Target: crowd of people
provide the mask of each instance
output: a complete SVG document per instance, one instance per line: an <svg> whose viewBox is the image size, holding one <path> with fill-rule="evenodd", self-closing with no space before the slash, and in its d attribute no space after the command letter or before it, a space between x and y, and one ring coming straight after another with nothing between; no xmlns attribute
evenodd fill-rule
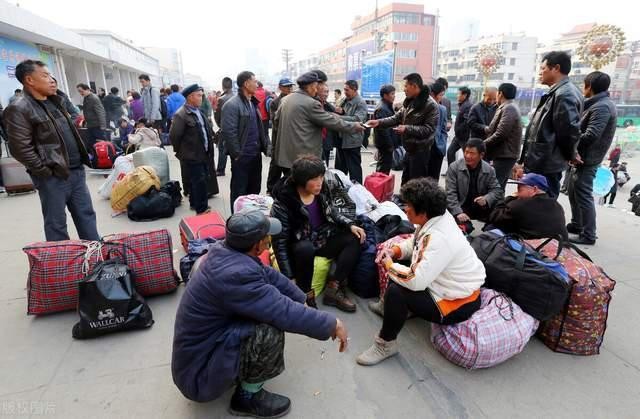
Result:
<svg viewBox="0 0 640 419"><path fill-rule="evenodd" d="M228 156L231 164L230 199L232 216L226 221L226 239L212 247L182 297L176 317L172 364L173 380L185 396L195 401L211 401L236 384L230 408L235 414L277 418L290 410L290 399L264 390L263 384L284 371L284 332L299 333L318 339L339 339L342 352L349 342L343 321L319 309L311 286L314 256L324 256L335 260L322 302L347 313L357 310L345 287L367 234L357 222L336 210L324 178L332 149L336 150L335 167L360 184L363 180L361 150L365 129L373 129L378 171L389 174L397 147L405 149L399 198L416 233L377 256L388 269L391 286L371 310L383 315L383 324L371 347L356 357L360 365L374 365L398 353L397 338L409 314L444 325L465 321L480 307L480 291L486 272L466 238L479 223L527 238L559 237L590 246L596 242L596 219L592 188L595 175L613 140L617 113L608 95L609 75L596 71L586 76L582 92L568 79L572 61L565 52L549 52L540 63L540 82L550 87L535 110L522 141L522 121L515 102L517 87L509 82L485 89L481 102L473 104L469 88L460 87L455 122L445 93L449 83L441 78L427 84L417 72L404 76L404 101L396 109L394 85L381 86L379 104L370 120L356 80L348 80L331 105L325 72L309 71L293 82L286 78L279 81L279 96L268 93L250 70L237 74L237 94L231 78L222 79L223 92L207 95L200 85L157 89L146 75L140 75L141 92L130 91L124 100L116 87L97 95L85 84L78 84L85 125L93 140L103 139L106 126L118 127L121 143L162 145L165 137L180 161L192 209L198 214L210 212L208 180L225 174ZM24 87L21 95L3 113L11 153L27 168L39 193L47 240L68 240L65 207L69 209L81 239L99 240L94 211L82 168L90 163L91 143L82 140L65 100L44 63L28 60L16 66L16 77ZM262 154L271 158L265 190L274 200L270 218L258 211L233 213L233 203L239 196L262 193ZM572 221L566 225L564 211L557 201L563 172L567 172ZM264 268L256 257L272 247L280 270ZM438 185L444 156L449 160L444 189ZM510 178L517 184L517 193L505 199L505 188ZM453 128L455 136L447 148L448 131Z"/></svg>

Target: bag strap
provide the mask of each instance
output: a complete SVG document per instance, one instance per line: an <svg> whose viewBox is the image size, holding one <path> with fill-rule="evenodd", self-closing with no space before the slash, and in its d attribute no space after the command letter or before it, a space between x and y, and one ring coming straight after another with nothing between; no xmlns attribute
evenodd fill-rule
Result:
<svg viewBox="0 0 640 419"><path fill-rule="evenodd" d="M561 235L558 235L558 236L545 239L542 243L535 248L535 252L540 252L544 247L554 240L556 240L558 244L558 248L556 254L553 258L555 261L559 257L563 249L563 248L569 243L564 241Z"/></svg>
<svg viewBox="0 0 640 419"><path fill-rule="evenodd" d="M102 249L103 243L100 241L94 241L87 244L87 249L84 256L82 267L82 273L86 276L89 272L91 258L95 256L98 262L104 262L104 257L102 253Z"/></svg>
<svg viewBox="0 0 640 419"><path fill-rule="evenodd" d="M202 226L195 232L194 237L195 239L199 239L201 238L199 234L200 234L201 230L202 230L208 227L216 226L227 227L223 224L219 223L210 223L212 224L207 224Z"/></svg>

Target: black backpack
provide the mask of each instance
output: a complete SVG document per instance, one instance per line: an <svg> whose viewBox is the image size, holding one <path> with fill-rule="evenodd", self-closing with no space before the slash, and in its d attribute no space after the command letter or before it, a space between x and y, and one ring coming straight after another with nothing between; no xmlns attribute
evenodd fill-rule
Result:
<svg viewBox="0 0 640 419"><path fill-rule="evenodd" d="M133 199L127 206L127 217L133 221L153 221L162 218L168 218L174 215L175 211L174 201L172 197L165 192L158 191L155 187L151 187L146 193Z"/></svg>
<svg viewBox="0 0 640 419"><path fill-rule="evenodd" d="M571 286L568 274L561 264L540 254L532 247L519 237L511 235L505 235L499 230L492 230L483 233L473 239L471 245L486 268L486 276L485 287L504 293L508 296L527 313L539 320L547 320L560 312L564 307L570 291ZM559 246L558 255L561 251L563 246Z"/></svg>

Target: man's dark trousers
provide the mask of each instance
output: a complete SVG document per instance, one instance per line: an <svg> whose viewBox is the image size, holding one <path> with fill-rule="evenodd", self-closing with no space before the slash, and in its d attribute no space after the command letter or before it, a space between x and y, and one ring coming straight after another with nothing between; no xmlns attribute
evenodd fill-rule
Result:
<svg viewBox="0 0 640 419"><path fill-rule="evenodd" d="M588 240L596 240L596 210L593 195L593 182L599 165L592 165L586 166L582 165L575 168L575 173L571 178L569 182L568 189L569 198L572 212L572 218L571 223L579 228L583 228L581 236Z"/></svg>
<svg viewBox="0 0 640 419"><path fill-rule="evenodd" d="M546 173L541 175L546 177L548 185L548 189L547 194L552 198L557 199L560 193L560 181L562 177L563 173L561 171L557 173Z"/></svg>
<svg viewBox="0 0 640 419"><path fill-rule="evenodd" d="M464 144L462 144L455 138L453 138L447 150L447 158L449 167L453 162L457 161L456 160L456 155L457 151L463 148Z"/></svg>
<svg viewBox="0 0 640 419"><path fill-rule="evenodd" d="M208 164L205 162L201 162L183 161L189 174L190 187L189 192L189 196L190 206L198 213L205 212L208 206L207 187Z"/></svg>
<svg viewBox="0 0 640 419"><path fill-rule="evenodd" d="M516 163L517 159L500 158L498 159L493 159L493 167L496 173L497 180L500 184L502 189L505 190L506 184L511 174L513 168Z"/></svg>
<svg viewBox="0 0 640 419"><path fill-rule="evenodd" d="M85 169L81 167L70 171L69 178L65 180L55 176L44 178L32 176L33 181L39 195L44 221L45 236L47 241L56 241L69 240L69 235L67 229L67 215L65 209L68 208L73 220L80 239L94 241L100 239L96 224L96 214L93 208L90 194L86 184Z"/></svg>
<svg viewBox="0 0 640 419"><path fill-rule="evenodd" d="M405 155L404 168L402 175L401 184L403 185L410 180L420 178L427 177L429 173L428 166L430 155L429 151L422 151Z"/></svg>
<svg viewBox="0 0 640 419"><path fill-rule="evenodd" d="M349 178L361 184L363 183L362 161L361 159L360 146L355 148L350 148L346 149L342 148L337 148L338 157L335 164L335 168L342 171L349 176Z"/></svg>
<svg viewBox="0 0 640 419"><path fill-rule="evenodd" d="M261 185L262 163L262 159L260 154L253 156L241 156L236 160L232 160L231 165L231 188L230 199L231 213L233 213L233 204L238 197L251 194L260 194Z"/></svg>
<svg viewBox="0 0 640 419"><path fill-rule="evenodd" d="M377 148L378 158L376 168L376 172L384 173L388 175L392 169L393 161L393 148Z"/></svg>
<svg viewBox="0 0 640 419"><path fill-rule="evenodd" d="M218 164L216 165L218 174L224 174L224 173L226 169L227 161L227 157L226 150L224 144L224 142L221 135L219 135L218 138Z"/></svg>

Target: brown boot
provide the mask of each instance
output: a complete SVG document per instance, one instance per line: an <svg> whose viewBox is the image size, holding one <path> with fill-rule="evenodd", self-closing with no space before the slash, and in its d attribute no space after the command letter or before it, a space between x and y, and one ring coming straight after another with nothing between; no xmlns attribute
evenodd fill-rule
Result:
<svg viewBox="0 0 640 419"><path fill-rule="evenodd" d="M327 283L326 288L324 292L323 302L325 305L337 307L340 310L347 312L356 312L356 305L350 300L346 294L346 290L342 289L336 281L331 281Z"/></svg>
<svg viewBox="0 0 640 419"><path fill-rule="evenodd" d="M306 303L308 307L312 308L317 309L317 306L315 298L315 292L316 291L312 290L307 293L306 294Z"/></svg>

